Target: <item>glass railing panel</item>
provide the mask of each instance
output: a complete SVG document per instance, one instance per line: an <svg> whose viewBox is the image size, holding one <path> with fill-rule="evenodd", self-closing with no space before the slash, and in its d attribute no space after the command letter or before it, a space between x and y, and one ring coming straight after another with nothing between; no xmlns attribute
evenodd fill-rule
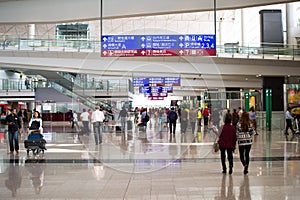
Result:
<svg viewBox="0 0 300 200"><path fill-rule="evenodd" d="M14 90L29 90L33 89L32 85L30 84L29 83L26 87L25 80L26 79L1 79L0 82L0 90L7 90L5 91Z"/></svg>
<svg viewBox="0 0 300 200"><path fill-rule="evenodd" d="M67 79L71 81L78 86L85 90L97 90L116 91L129 91L128 79L112 79L106 80L100 79L90 78L84 74L77 74L76 77L75 77L69 73L65 72L59 72L57 73L66 79Z"/></svg>
<svg viewBox="0 0 300 200"><path fill-rule="evenodd" d="M56 51L79 52L100 52L101 48L101 42L97 40L66 40L62 37L58 37L57 39L45 39L46 36L34 36L34 38L30 38L26 36L12 36L4 35L0 41L0 50L18 50L41 51ZM237 43L224 43L224 45L217 45L217 56L220 57L241 57L241 56L249 58L276 59L283 59L292 58L290 59L300 58L300 48L298 48L298 45L280 44L245 44L241 45Z"/></svg>

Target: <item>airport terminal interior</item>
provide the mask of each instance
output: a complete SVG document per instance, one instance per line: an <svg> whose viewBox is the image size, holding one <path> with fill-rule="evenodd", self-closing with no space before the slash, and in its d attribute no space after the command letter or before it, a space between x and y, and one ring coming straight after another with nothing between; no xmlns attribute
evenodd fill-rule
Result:
<svg viewBox="0 0 300 200"><path fill-rule="evenodd" d="M258 1L226 0L163 0L141 1L127 0L54 0L0 0L0 111L1 115L0 134L0 199L141 199L158 200L179 199L235 199L246 200L283 199L288 200L299 199L300 193L300 24L300 2L291 0L262 0ZM214 148L229 115L234 127L243 113L249 113L251 118L250 161L248 165L242 164L239 146L240 138L234 139L233 166L229 166L230 158L226 159L227 169L222 166L220 149ZM11 148L16 139L19 147ZM178 117L173 120L174 112ZM10 114L16 112L15 118Z"/></svg>

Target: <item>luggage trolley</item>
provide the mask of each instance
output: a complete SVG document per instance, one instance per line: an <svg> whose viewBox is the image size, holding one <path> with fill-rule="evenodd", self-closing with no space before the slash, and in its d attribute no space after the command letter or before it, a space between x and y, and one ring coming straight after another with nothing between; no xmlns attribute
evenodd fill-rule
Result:
<svg viewBox="0 0 300 200"><path fill-rule="evenodd" d="M46 144L46 140L42 138L45 137L39 132L41 131L37 130L35 131L31 131L29 135L28 134L28 139L24 141L24 145L27 151L27 155L29 155L29 152L32 151L33 155L38 155L41 151L44 155L44 151L47 150L45 144Z"/></svg>

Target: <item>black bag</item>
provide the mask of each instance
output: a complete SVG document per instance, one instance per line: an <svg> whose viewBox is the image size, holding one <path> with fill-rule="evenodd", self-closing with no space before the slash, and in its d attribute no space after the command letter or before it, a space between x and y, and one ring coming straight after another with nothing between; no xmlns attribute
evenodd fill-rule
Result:
<svg viewBox="0 0 300 200"><path fill-rule="evenodd" d="M177 120L178 117L175 111L170 111L168 115L169 115L169 120L173 122Z"/></svg>
<svg viewBox="0 0 300 200"><path fill-rule="evenodd" d="M144 118L144 122L148 122L150 119L148 114L146 113L145 117Z"/></svg>
<svg viewBox="0 0 300 200"><path fill-rule="evenodd" d="M116 126L116 132L121 132L122 130L121 126Z"/></svg>
<svg viewBox="0 0 300 200"><path fill-rule="evenodd" d="M40 127L40 122L38 121L32 121L31 125L29 129L30 130L38 130Z"/></svg>

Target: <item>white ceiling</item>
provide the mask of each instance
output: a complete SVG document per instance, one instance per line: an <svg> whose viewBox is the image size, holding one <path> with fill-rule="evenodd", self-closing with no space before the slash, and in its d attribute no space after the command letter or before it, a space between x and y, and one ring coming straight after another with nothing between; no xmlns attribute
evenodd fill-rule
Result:
<svg viewBox="0 0 300 200"><path fill-rule="evenodd" d="M100 0L23 0L19 1L11 0L0 0L0 23L51 23L77 21L83 21L95 19L99 19L101 17ZM214 7L213 0L151 0L103 0L103 18L119 18L131 16L135 16L156 15L174 13L182 13L202 11L213 10ZM231 9L249 7L266 5L283 3L296 2L295 0L216 0L217 5L217 9Z"/></svg>

